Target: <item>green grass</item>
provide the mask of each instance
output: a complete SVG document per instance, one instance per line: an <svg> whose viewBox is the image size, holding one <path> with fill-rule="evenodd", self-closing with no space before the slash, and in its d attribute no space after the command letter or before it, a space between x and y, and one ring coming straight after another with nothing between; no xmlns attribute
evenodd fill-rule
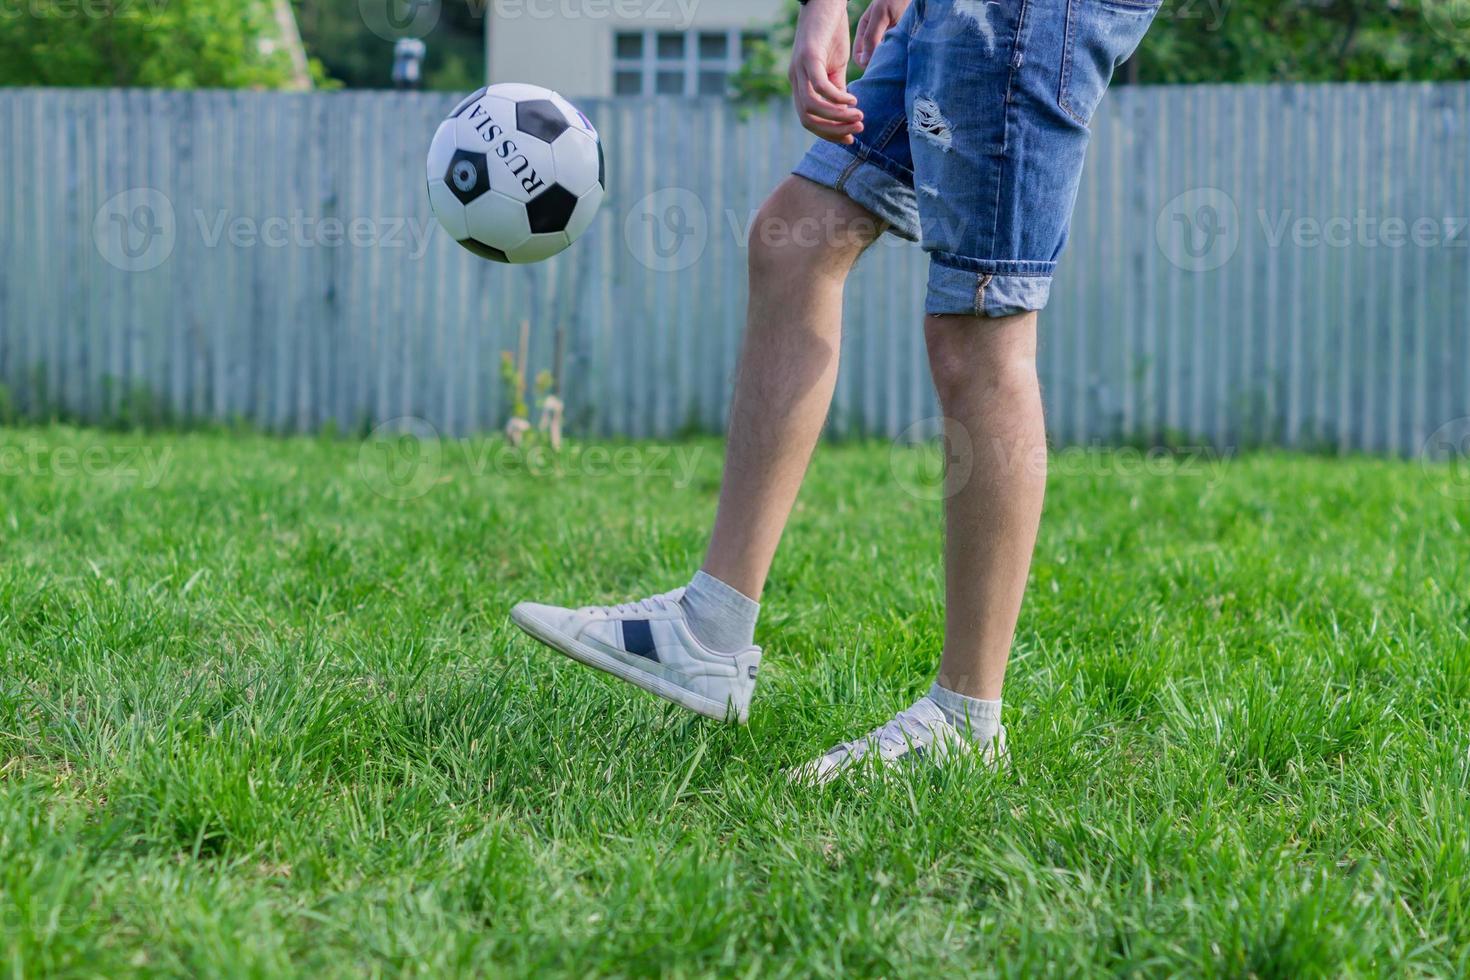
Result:
<svg viewBox="0 0 1470 980"><path fill-rule="evenodd" d="M1058 458L1006 696L1012 771L921 771L816 790L787 786L779 770L881 721L928 686L941 632L939 505L904 491L884 445L822 447L774 570L759 637L768 652L749 728L708 724L539 649L506 625L513 600L611 601L676 586L697 566L712 514L721 452L713 441L675 446L692 471L642 445L532 473L494 443L447 444L437 465L387 479L374 449L347 442L218 435L124 435L51 428L0 431L0 967L17 974L736 974L744 976L1117 973L1246 976L1462 974L1470 968L1470 510L1452 473L1405 462L1258 455L1216 464L1099 454Z"/></svg>

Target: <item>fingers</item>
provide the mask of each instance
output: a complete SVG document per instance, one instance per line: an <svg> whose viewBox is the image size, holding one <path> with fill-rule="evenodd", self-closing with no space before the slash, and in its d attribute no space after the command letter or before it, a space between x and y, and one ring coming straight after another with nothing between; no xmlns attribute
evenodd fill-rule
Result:
<svg viewBox="0 0 1470 980"><path fill-rule="evenodd" d="M862 131L863 125L860 121L852 123L839 123L823 119L805 112L798 112L799 120L806 130L824 139L843 144L850 144L856 135Z"/></svg>
<svg viewBox="0 0 1470 980"><path fill-rule="evenodd" d="M805 59L794 64L791 76L793 95L799 119L804 128L822 138L843 144L852 143L854 135L862 131L862 111L856 107L856 98L826 75L825 69L817 59Z"/></svg>
<svg viewBox="0 0 1470 980"><path fill-rule="evenodd" d="M803 126L807 131L823 139L836 143L846 145L853 143L856 135L862 131L862 124L842 125L827 122L817 118L803 115L800 119Z"/></svg>
<svg viewBox="0 0 1470 980"><path fill-rule="evenodd" d="M808 80L795 94L799 118L805 129L820 137L842 143L851 143L854 135L862 131L862 112L854 107L834 105L820 97Z"/></svg>
<svg viewBox="0 0 1470 980"><path fill-rule="evenodd" d="M862 14L856 26L853 49L853 60L865 67L867 63L867 55L863 43L867 33L867 26L873 15L873 8L871 4Z"/></svg>
<svg viewBox="0 0 1470 980"><path fill-rule="evenodd" d="M847 124L860 122L862 118L862 111L854 105L837 105L822 97L812 80L808 79L803 87L796 89L798 101L804 112L829 122Z"/></svg>
<svg viewBox="0 0 1470 980"><path fill-rule="evenodd" d="M835 107L842 106L856 106L857 98L845 89L845 82L836 80L842 77L840 67L836 76L829 75L824 67L814 64L804 65L806 77L819 97Z"/></svg>
<svg viewBox="0 0 1470 980"><path fill-rule="evenodd" d="M854 58L861 67L867 67L877 47L882 41L883 36L893 24L887 13L887 6L883 5L882 12L875 12L878 7L870 6L862 15L856 29L854 48Z"/></svg>

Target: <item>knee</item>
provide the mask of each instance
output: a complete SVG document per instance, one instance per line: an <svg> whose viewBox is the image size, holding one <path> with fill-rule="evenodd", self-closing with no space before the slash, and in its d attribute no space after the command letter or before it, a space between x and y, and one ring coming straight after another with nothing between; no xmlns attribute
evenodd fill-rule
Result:
<svg viewBox="0 0 1470 980"><path fill-rule="evenodd" d="M1039 390L1034 342L1034 313L1014 318L992 319L980 317L931 317L926 325L926 338L931 374L942 405L959 406L974 399L1002 399L1020 403L1034 396Z"/></svg>
<svg viewBox="0 0 1470 980"><path fill-rule="evenodd" d="M843 279L862 252L881 233L877 220L866 214L852 214L853 208L844 198L836 205L823 206L824 197L835 192L788 182L780 187L762 204L750 229L748 245L748 263L752 281L769 281L773 278L795 276L825 276Z"/></svg>

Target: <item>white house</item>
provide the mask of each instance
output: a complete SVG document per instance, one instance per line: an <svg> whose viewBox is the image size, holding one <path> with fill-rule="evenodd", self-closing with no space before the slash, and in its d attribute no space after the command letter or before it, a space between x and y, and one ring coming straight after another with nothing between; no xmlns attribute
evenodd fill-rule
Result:
<svg viewBox="0 0 1470 980"><path fill-rule="evenodd" d="M716 95L724 93L730 74L737 70L752 39L766 36L782 14L786 0L488 0L486 7L487 73L490 81L521 81L552 87L570 97L623 94Z"/></svg>

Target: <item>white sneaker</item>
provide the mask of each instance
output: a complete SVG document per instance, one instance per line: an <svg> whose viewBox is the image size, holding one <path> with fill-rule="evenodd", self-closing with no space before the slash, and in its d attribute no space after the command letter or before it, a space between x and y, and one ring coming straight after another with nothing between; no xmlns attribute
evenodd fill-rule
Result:
<svg viewBox="0 0 1470 980"><path fill-rule="evenodd" d="M693 636L679 601L684 589L679 590L621 605L572 609L526 602L514 606L510 618L530 635L575 660L608 673L667 700L705 716L745 723L761 657L761 648L753 646L732 655L709 650Z"/></svg>
<svg viewBox="0 0 1470 980"><path fill-rule="evenodd" d="M1004 766L1007 760L1006 733L1003 725L992 742L982 745L948 722L941 708L926 696L862 738L837 745L813 761L787 771L788 780L817 787L829 783L871 755L873 764L885 768L897 768L927 761L940 767L953 759L976 752L991 766Z"/></svg>

